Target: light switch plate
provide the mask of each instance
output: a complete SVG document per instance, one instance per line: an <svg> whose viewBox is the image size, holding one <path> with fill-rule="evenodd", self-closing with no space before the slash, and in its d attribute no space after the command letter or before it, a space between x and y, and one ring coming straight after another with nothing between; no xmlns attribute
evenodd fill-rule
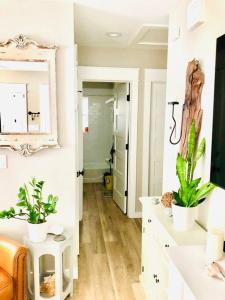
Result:
<svg viewBox="0 0 225 300"><path fill-rule="evenodd" d="M6 169L7 167L7 159L6 155L0 155L0 169Z"/></svg>

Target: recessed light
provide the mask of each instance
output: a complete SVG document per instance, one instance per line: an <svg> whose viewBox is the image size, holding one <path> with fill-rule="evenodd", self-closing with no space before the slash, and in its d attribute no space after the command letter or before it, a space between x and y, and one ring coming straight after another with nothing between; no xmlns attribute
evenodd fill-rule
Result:
<svg viewBox="0 0 225 300"><path fill-rule="evenodd" d="M119 37L122 35L120 32L119 32L108 32L105 34L109 37L114 37L112 38Z"/></svg>

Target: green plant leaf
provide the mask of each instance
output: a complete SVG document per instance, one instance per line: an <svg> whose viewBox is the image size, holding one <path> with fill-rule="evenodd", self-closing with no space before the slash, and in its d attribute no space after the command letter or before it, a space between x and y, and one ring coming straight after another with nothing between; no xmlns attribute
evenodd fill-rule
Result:
<svg viewBox="0 0 225 300"><path fill-rule="evenodd" d="M176 163L176 170L180 183L182 190L184 190L185 189L187 185L186 178L186 162L184 158L178 153Z"/></svg>
<svg viewBox="0 0 225 300"><path fill-rule="evenodd" d="M194 205L197 203L192 203L193 201L193 196L194 198L197 192L198 184L199 183L194 183L196 184L191 185L193 186L189 185L188 192L188 199L186 207L196 206Z"/></svg>
<svg viewBox="0 0 225 300"><path fill-rule="evenodd" d="M51 202L53 198L53 195L51 193L48 197L48 202Z"/></svg>
<svg viewBox="0 0 225 300"><path fill-rule="evenodd" d="M8 213L6 212L8 211L4 210L0 212L0 218L2 219L7 218Z"/></svg>
<svg viewBox="0 0 225 300"><path fill-rule="evenodd" d="M173 197L175 201L176 205L183 206L182 204L182 200L180 198L179 193L178 193L174 191L173 192Z"/></svg>
<svg viewBox="0 0 225 300"><path fill-rule="evenodd" d="M191 181L190 183L190 187L197 187L199 184L201 180L201 178L197 178L197 179Z"/></svg>
<svg viewBox="0 0 225 300"><path fill-rule="evenodd" d="M36 184L36 179L34 178L32 178L31 185L34 187Z"/></svg>
<svg viewBox="0 0 225 300"><path fill-rule="evenodd" d="M195 159L196 162L204 155L206 147L206 142L205 138L203 138L199 146L196 154Z"/></svg>
<svg viewBox="0 0 225 300"><path fill-rule="evenodd" d="M187 181L189 184L192 179L193 179L192 174L193 163L194 159L193 158L195 154L196 148L196 134L195 121L193 120L191 124L191 126L188 135L188 144L187 161L188 165L187 170Z"/></svg>
<svg viewBox="0 0 225 300"><path fill-rule="evenodd" d="M29 222L33 224L38 224L40 220L40 214L37 212L33 210L31 212L30 210L29 218Z"/></svg>
<svg viewBox="0 0 225 300"><path fill-rule="evenodd" d="M206 144L205 138L203 138L199 146L193 161L192 166L191 175L191 179L193 179L194 173L197 163L198 160L203 156L205 152Z"/></svg>
<svg viewBox="0 0 225 300"><path fill-rule="evenodd" d="M195 121L193 120L191 124L191 125L188 136L188 152L187 157L189 161L190 159L190 162L194 154L196 147L196 134Z"/></svg>
<svg viewBox="0 0 225 300"><path fill-rule="evenodd" d="M198 202L206 197L216 186L217 185L212 184L214 183L208 182L206 183L201 186L196 194L196 201L198 201Z"/></svg>
<svg viewBox="0 0 225 300"><path fill-rule="evenodd" d="M16 206L21 207L26 207L26 201L21 201L17 203Z"/></svg>

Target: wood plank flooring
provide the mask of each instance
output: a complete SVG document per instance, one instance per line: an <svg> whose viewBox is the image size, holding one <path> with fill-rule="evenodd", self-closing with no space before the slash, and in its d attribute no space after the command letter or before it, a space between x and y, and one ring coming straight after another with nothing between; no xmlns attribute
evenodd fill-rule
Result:
<svg viewBox="0 0 225 300"><path fill-rule="evenodd" d="M80 225L80 245L79 268L79 278L75 283L73 300L144 300L139 282L139 276L141 268L141 219L130 219L121 212L111 198L103 199L103 186L100 184L84 184L84 213L83 220Z"/></svg>

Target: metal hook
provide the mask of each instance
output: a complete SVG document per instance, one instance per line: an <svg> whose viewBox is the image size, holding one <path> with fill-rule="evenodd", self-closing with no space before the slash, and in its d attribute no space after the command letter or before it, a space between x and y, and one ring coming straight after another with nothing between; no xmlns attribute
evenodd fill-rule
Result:
<svg viewBox="0 0 225 300"><path fill-rule="evenodd" d="M172 105L172 118L174 122L174 127L172 129L169 140L172 145L175 145L179 143L181 139L182 135L182 128L183 120L183 116L185 105L184 103L183 105L182 116L181 129L180 136L178 140L179 141L174 142L172 141L172 137L174 133L176 130L177 124L176 120L174 116L174 107L175 105L179 105L179 102L173 101L175 102L168 102L169 105Z"/></svg>

